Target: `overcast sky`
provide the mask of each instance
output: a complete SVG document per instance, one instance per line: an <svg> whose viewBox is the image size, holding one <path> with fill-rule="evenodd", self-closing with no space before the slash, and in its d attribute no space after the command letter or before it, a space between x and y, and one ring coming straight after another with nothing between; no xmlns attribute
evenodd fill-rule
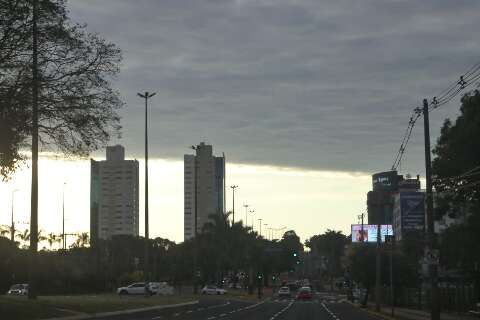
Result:
<svg viewBox="0 0 480 320"><path fill-rule="evenodd" d="M304 240L329 228L349 233L350 223L356 223L358 214L365 211L366 194L371 187L370 173L390 169L413 108L420 105L423 98L432 98L456 80L474 64L480 61L479 20L480 0L338 0L332 1L310 0L68 0L73 22L87 23L89 31L98 33L121 48L124 58L120 77L112 83L120 92L127 105L122 111L123 138L110 142L124 144L128 158L143 157L143 101L136 96L136 92L153 91L158 93L151 101L150 122L150 153L154 158L151 163L150 198L152 235L166 237L176 241L183 241L183 154L191 151L186 148L203 140L213 144L216 155L225 152L227 159L227 184L239 184L237 207L240 213L245 202L255 208L255 217L276 228L283 226L294 229ZM67 182L66 197L68 231L89 231L89 161L68 162L43 159L40 165L40 229L60 232L63 182ZM0 199L11 199L11 191L20 189L15 198L15 215L20 224L29 218L30 171L24 166L10 182L0 184ZM423 127L419 120L399 172L416 174L424 172ZM433 113L431 126L433 147L443 119L458 115L459 101L459 96ZM11 201L0 201L0 224L8 224ZM143 226L143 197L140 197L140 225ZM228 189L227 209L231 210L231 193ZM94 157L103 159L106 151L100 150ZM141 165L139 186L143 186L143 169Z"/></svg>
<svg viewBox="0 0 480 320"><path fill-rule="evenodd" d="M158 94L151 100L151 152L154 157L180 159L187 146L205 140L226 153L228 160L238 163L264 164L330 170L373 172L388 169L391 165L412 108L420 104L424 97L432 98L479 60L480 44L478 40L480 1L472 0L419 0L405 1L393 0L331 1L307 0L70 0L68 4L73 20L87 23L90 31L97 32L120 47L124 55L123 68L119 81L115 82L127 104L122 112L124 129L121 143L125 145L129 154L142 155L143 123L142 102L136 95L137 91L154 91ZM414 132L412 143L405 157L404 169L416 173L421 171L423 160L422 133L420 125ZM458 103L458 99L432 116L432 135L437 137L443 118L457 114Z"/></svg>

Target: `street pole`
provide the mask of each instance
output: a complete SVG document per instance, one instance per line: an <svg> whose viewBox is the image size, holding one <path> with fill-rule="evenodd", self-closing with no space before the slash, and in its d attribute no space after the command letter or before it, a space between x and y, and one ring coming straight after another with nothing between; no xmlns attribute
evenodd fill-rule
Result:
<svg viewBox="0 0 480 320"><path fill-rule="evenodd" d="M252 233L254 230L254 218L252 217ZM251 213L253 216L253 214L255 211L254 210L250 210L249 213Z"/></svg>
<svg viewBox="0 0 480 320"><path fill-rule="evenodd" d="M394 294L393 275L393 257L395 246L395 239L392 234L391 239L391 243L390 262L390 285L391 305L391 316L393 319L395 312L394 313L395 304Z"/></svg>
<svg viewBox="0 0 480 320"><path fill-rule="evenodd" d="M431 165L430 135L429 130L429 117L428 102L426 98L423 102L424 130L425 154L426 190L427 239L427 251L433 254L436 247L436 241L434 229L433 198L432 188ZM430 259L429 262L430 289L431 293L431 320L440 320L440 312L438 294L438 272L436 262Z"/></svg>
<svg viewBox="0 0 480 320"><path fill-rule="evenodd" d="M237 185L233 185L231 186L230 186L232 190L232 228L235 222L235 189L239 187Z"/></svg>
<svg viewBox="0 0 480 320"><path fill-rule="evenodd" d="M262 234L262 219L258 219L259 223L259 235L261 238Z"/></svg>
<svg viewBox="0 0 480 320"><path fill-rule="evenodd" d="M377 238L376 259L376 278L375 299L375 310L380 313L380 307L381 285L381 254L380 256L381 250L381 226L379 223L377 226Z"/></svg>
<svg viewBox="0 0 480 320"><path fill-rule="evenodd" d="M243 205L245 208L245 227L246 227L248 226L247 221L248 221L247 219L248 209L249 205L247 204Z"/></svg>
<svg viewBox="0 0 480 320"><path fill-rule="evenodd" d="M39 90L38 63L38 26L37 24L39 12L38 7L38 0L33 0L32 25L32 143L32 170L31 193L31 206L30 229L30 258L28 270L29 287L28 294L28 299L36 299L37 295L37 283L36 278L38 239L38 167L39 133L39 116L38 112Z"/></svg>
<svg viewBox="0 0 480 320"><path fill-rule="evenodd" d="M148 193L148 99L154 96L157 93L149 93L147 90L144 94L138 93L136 94L145 100L145 205L144 203L145 209L145 255L144 268L145 292L147 295L148 291L147 285L149 278L149 231L149 216Z"/></svg>
<svg viewBox="0 0 480 320"><path fill-rule="evenodd" d="M16 189L12 191L12 196L11 213L11 231L10 229L11 242L14 243L15 230L14 215L14 196L16 191L17 193L18 189Z"/></svg>
<svg viewBox="0 0 480 320"><path fill-rule="evenodd" d="M65 207L64 203L65 203L64 199L65 193L65 183L66 185L65 181L63 184L62 201L62 244L63 250L66 250L66 244L65 227Z"/></svg>

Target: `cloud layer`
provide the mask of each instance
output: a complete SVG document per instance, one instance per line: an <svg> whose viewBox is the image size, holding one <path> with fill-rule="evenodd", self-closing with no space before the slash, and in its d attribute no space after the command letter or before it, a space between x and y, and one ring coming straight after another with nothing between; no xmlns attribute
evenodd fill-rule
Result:
<svg viewBox="0 0 480 320"><path fill-rule="evenodd" d="M116 84L128 105L122 112L124 131L122 140L116 141L125 145L129 154L141 157L143 150L143 103L135 94L139 91L156 91L157 95L151 100L150 127L151 154L156 157L180 159L190 145L203 140L212 143L217 152L225 152L229 161L235 162L332 170L373 172L388 169L391 165L412 108L442 90L480 59L480 44L478 40L480 2L473 0L442 1L434 0L415 1L385 0L345 1L291 0L138 0L70 0L69 6L73 20L88 23L90 31L97 32L121 47L124 52L123 71ZM413 173L422 171L423 156L421 127L417 127L402 168ZM435 138L443 118L454 116L459 108L458 100L432 115L432 133Z"/></svg>

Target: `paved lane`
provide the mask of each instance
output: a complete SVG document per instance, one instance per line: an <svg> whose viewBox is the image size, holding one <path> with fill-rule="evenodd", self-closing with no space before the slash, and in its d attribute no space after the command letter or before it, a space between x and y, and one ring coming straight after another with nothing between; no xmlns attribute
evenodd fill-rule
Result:
<svg viewBox="0 0 480 320"><path fill-rule="evenodd" d="M353 306L346 302L343 296L321 295L316 295L312 301L295 301L291 299L282 300L274 299L258 303L224 299L202 299L199 304L182 307L152 311L140 312L133 314L100 318L106 320L378 320L381 319Z"/></svg>
<svg viewBox="0 0 480 320"><path fill-rule="evenodd" d="M234 310L251 306L254 303L247 302L216 299L203 299L197 304L180 307L155 310L138 312L133 314L118 315L99 318L97 319L108 320L163 320L172 319L179 320L202 319L207 319L212 316L219 314L227 313Z"/></svg>

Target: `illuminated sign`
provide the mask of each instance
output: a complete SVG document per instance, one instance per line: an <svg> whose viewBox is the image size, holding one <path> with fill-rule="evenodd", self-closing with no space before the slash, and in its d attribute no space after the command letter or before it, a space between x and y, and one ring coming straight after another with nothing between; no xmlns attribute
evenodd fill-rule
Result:
<svg viewBox="0 0 480 320"><path fill-rule="evenodd" d="M378 230L377 225L373 225L365 224L364 225L358 224L352 224L351 227L352 242L355 243L362 242L366 242L373 243L377 242L377 234ZM381 242L385 242L385 235L393 235L393 230L392 225L381 225L380 232Z"/></svg>

